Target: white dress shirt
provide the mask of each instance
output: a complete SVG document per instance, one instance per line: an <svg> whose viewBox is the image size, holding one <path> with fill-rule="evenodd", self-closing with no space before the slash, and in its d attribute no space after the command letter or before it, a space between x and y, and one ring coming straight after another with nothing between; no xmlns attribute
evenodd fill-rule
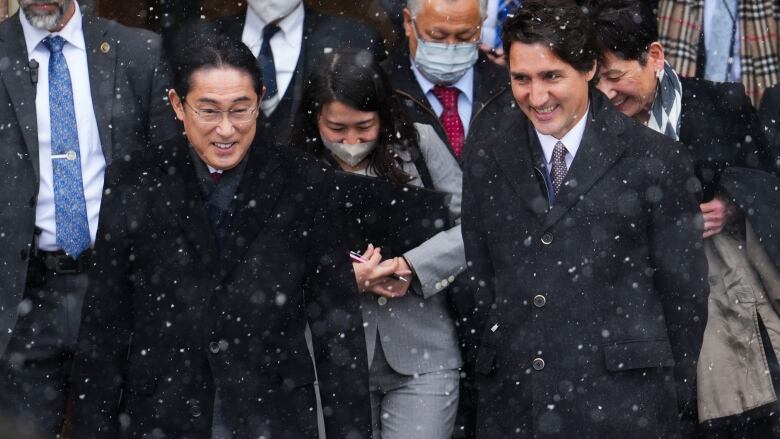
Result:
<svg viewBox="0 0 780 439"><path fill-rule="evenodd" d="M51 155L51 129L49 105L49 51L41 41L50 35L60 35L66 42L62 50L68 66L72 87L79 143L81 168L91 241L94 245L97 230L106 164L102 148L92 100L85 40L82 30L82 17L78 3L74 1L76 11L61 32L52 33L32 26L23 13L19 14L22 26L29 59L35 59L39 65L36 92L36 110L39 151L40 179L36 210L36 226L42 230L38 240L38 247L45 251L55 251L60 249L56 242L55 206L53 184L53 171Z"/></svg>
<svg viewBox="0 0 780 439"><path fill-rule="evenodd" d="M283 97L292 79L300 55L303 39L304 9L302 1L292 12L280 20L277 24L281 30L271 37L270 43L276 71L276 82L279 98ZM241 40L252 52L257 59L263 41L262 31L267 23L258 16L251 8L247 8L246 19Z"/></svg>
<svg viewBox="0 0 780 439"><path fill-rule="evenodd" d="M457 88L460 92L458 96L458 113L464 128L464 138L468 135L468 131L472 114L473 98L474 68L472 67L457 81L449 86ZM436 84L430 81L417 69L413 59L411 61L411 67L415 77L430 105L439 118L443 111L443 107L433 92L433 89Z"/></svg>
<svg viewBox="0 0 780 439"><path fill-rule="evenodd" d="M543 134L538 131L536 133L538 137L543 151L545 162L545 166L548 176L550 175L552 155L555 145L559 141L563 144L567 151L565 155L566 169L570 169L583 137L586 126L589 105L588 108L575 125L560 139L558 139L551 135Z"/></svg>

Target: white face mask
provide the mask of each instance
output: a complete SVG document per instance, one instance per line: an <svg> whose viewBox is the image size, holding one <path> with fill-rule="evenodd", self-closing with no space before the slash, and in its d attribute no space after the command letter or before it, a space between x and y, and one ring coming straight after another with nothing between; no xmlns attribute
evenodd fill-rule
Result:
<svg viewBox="0 0 780 439"><path fill-rule="evenodd" d="M247 0L249 6L266 24L271 23L287 16L300 4L302 0Z"/></svg>
<svg viewBox="0 0 780 439"><path fill-rule="evenodd" d="M412 25L417 41L417 48L414 57L415 64L419 71L429 80L438 85L449 85L460 79L476 62L478 58L478 43L465 43L453 44L426 42L420 36L417 30L417 25L413 18Z"/></svg>
<svg viewBox="0 0 780 439"><path fill-rule="evenodd" d="M349 145L343 143L331 142L321 136L322 141L325 147L337 158L353 167L357 165L365 159L373 150L376 146L377 142L376 140L373 141Z"/></svg>

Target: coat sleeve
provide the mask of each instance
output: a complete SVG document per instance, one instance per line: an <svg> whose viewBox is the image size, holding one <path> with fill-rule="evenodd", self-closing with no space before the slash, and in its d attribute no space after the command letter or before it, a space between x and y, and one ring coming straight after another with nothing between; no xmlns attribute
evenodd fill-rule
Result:
<svg viewBox="0 0 780 439"><path fill-rule="evenodd" d="M73 437L84 438L117 438L119 404L124 373L124 366L131 337L131 324L133 317L131 298L130 264L131 256L127 237L126 216L121 214L126 209L121 193L114 188L107 190L102 202L99 225L89 276L89 284L84 304L76 354L74 359L73 382L75 409L73 420Z"/></svg>
<svg viewBox="0 0 780 439"><path fill-rule="evenodd" d="M660 296L675 362L675 375L680 412L686 421L696 423L696 370L706 322L709 290L707 278L708 268L701 237L703 221L699 210L700 186L693 173L693 161L686 149L675 143L664 148L670 152L665 158L663 171L659 175L656 185L660 192L653 206L649 225L650 253L654 270L654 286Z"/></svg>
<svg viewBox="0 0 780 439"><path fill-rule="evenodd" d="M466 264L460 222L461 218L462 186L462 171L447 147L430 126L416 124L420 133L420 146L424 160L430 172L435 189L448 194L450 201L448 206L451 220L454 226L435 235L420 245L404 253L404 256L412 266L419 284L413 282L413 288L421 290L422 296L426 299L443 290L465 269Z"/></svg>

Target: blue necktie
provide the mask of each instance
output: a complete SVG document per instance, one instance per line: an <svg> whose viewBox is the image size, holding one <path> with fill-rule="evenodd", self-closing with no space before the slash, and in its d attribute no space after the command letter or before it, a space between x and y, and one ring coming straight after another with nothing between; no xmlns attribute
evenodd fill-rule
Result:
<svg viewBox="0 0 780 439"><path fill-rule="evenodd" d="M42 41L51 53L48 70L49 78L49 105L51 124L51 147L55 206L56 242L70 257L77 258L91 243L81 172L79 141L75 113L72 84L66 60L62 52L65 41L61 36L50 36Z"/></svg>
<svg viewBox="0 0 780 439"><path fill-rule="evenodd" d="M496 31L494 45L495 48L502 48L501 33L502 27L510 12L522 5L522 0L498 0L497 15L496 23L495 27Z"/></svg>
<svg viewBox="0 0 780 439"><path fill-rule="evenodd" d="M263 78L263 84L266 89L266 93L262 100L268 100L276 96L277 92L276 75L275 65L272 50L270 44L270 40L277 32L281 30L276 24L267 24L262 31L262 37L263 39L260 50L259 55Z"/></svg>

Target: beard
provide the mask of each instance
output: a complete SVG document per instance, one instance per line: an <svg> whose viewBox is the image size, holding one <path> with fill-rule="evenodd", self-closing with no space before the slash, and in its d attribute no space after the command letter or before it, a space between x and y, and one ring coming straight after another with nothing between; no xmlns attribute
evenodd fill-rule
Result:
<svg viewBox="0 0 780 439"><path fill-rule="evenodd" d="M50 30L55 28L69 7L72 0L21 0L20 5L27 19L33 27L45 30ZM31 6L36 4L52 4L56 5L55 10L49 13L39 13L33 10Z"/></svg>

